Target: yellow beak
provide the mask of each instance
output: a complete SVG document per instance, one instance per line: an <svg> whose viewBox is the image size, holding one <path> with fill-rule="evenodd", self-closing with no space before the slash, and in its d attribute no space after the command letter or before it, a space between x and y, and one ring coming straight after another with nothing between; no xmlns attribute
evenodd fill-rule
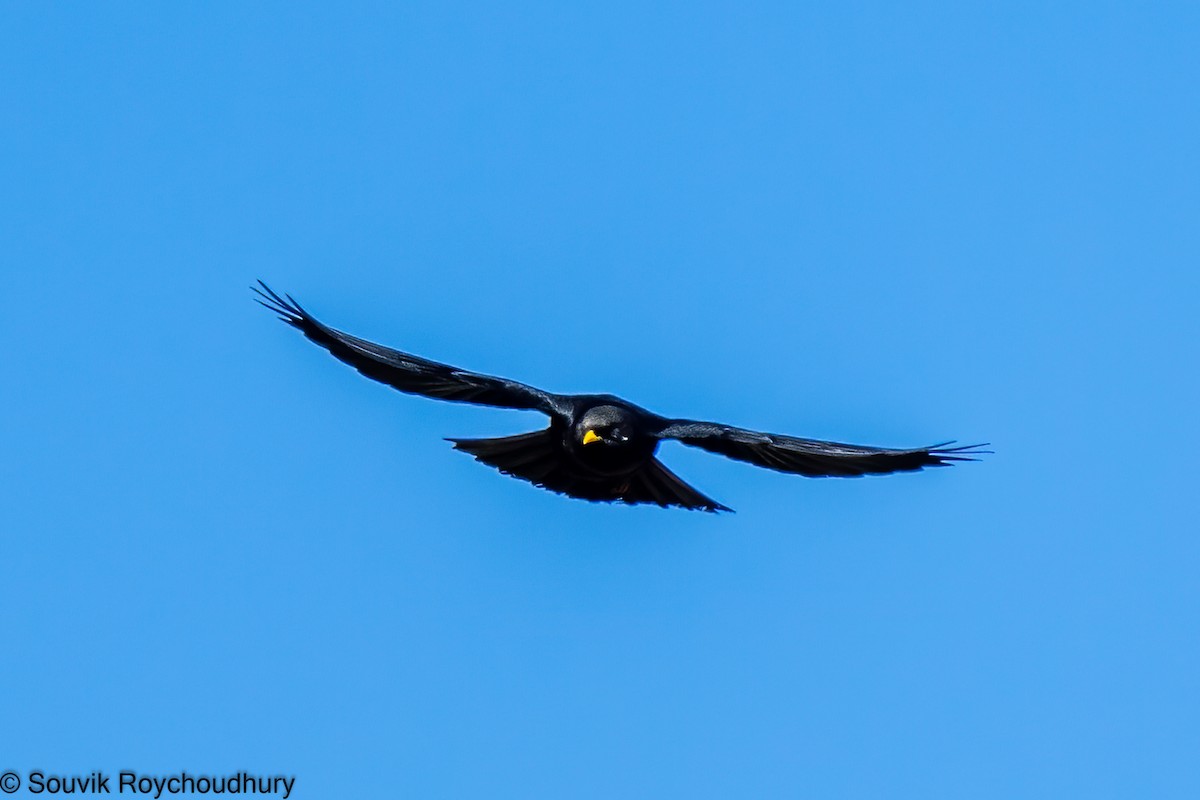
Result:
<svg viewBox="0 0 1200 800"><path fill-rule="evenodd" d="M587 445L597 441L601 441L601 437L596 434L594 430L588 430L583 437L582 444Z"/></svg>

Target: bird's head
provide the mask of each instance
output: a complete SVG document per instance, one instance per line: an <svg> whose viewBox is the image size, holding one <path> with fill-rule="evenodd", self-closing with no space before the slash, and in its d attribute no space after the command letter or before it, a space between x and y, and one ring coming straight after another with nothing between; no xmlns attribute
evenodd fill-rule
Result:
<svg viewBox="0 0 1200 800"><path fill-rule="evenodd" d="M591 408L581 416L575 427L576 437L580 445L589 447L602 446L618 446L627 444L636 432L632 415L625 410L615 406L604 405Z"/></svg>

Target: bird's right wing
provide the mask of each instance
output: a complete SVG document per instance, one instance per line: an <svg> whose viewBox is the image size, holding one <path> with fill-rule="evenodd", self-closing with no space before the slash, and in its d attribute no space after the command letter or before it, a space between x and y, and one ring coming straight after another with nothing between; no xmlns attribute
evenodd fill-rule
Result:
<svg viewBox="0 0 1200 800"><path fill-rule="evenodd" d="M949 466L952 462L977 460L972 457L987 452L978 449L986 445L954 446L952 442L912 449L893 449L854 445L759 432L716 423L672 419L656 432L659 439L672 439L738 460L778 471L814 477L833 476L854 476L916 470L932 466Z"/></svg>
<svg viewBox="0 0 1200 800"><path fill-rule="evenodd" d="M366 376L404 392L445 400L516 409L537 410L552 416L564 414L566 400L561 397L515 381L471 372L402 352L355 337L324 325L301 307L288 294L281 297L259 280L260 288L252 287L259 297L257 301L280 316L283 321L301 331L305 336Z"/></svg>

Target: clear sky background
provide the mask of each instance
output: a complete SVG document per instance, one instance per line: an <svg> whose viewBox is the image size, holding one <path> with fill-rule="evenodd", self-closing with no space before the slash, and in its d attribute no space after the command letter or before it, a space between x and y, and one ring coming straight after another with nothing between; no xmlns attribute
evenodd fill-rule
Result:
<svg viewBox="0 0 1200 800"><path fill-rule="evenodd" d="M1193 3L607 4L400 4L7 4L0 14L0 626L0 770L295 773L297 797L1195 798L1200 795L1200 529L1196 519L1200 224L1200 14ZM670 444L663 461L737 515L594 505L552 495L477 464L441 439L531 431L542 417L410 398L362 378L254 305L247 285L260 276L339 328L429 357L563 391L613 391L661 413L882 446L990 440L996 455L953 469L856 481L785 476Z"/></svg>

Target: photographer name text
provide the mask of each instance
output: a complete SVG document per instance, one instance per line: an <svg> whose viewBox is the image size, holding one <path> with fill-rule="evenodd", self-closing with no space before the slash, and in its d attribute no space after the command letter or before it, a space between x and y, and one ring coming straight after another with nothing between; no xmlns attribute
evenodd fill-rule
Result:
<svg viewBox="0 0 1200 800"><path fill-rule="evenodd" d="M88 794L96 795L113 794L135 795L159 800L165 796L223 794L240 795L274 795L286 800L292 792L297 777L279 775L263 776L241 771L226 775L191 774L185 771L173 774L157 775L142 774L134 771L123 771L113 774L97 771L84 775L60 775L32 769L25 777L24 782L16 772L6 772L0 780L0 790L7 794L13 794L21 788L33 795Z"/></svg>

